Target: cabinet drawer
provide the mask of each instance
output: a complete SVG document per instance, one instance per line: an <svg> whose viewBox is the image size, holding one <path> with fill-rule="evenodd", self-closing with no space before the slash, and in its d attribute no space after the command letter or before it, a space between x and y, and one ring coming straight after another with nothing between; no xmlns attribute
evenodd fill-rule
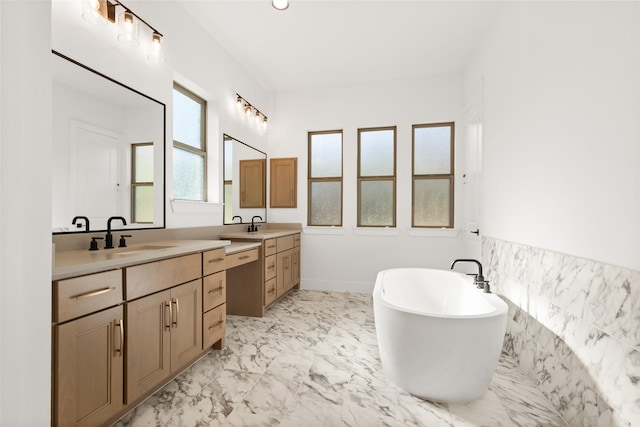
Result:
<svg viewBox="0 0 640 427"><path fill-rule="evenodd" d="M272 255L265 258L265 267L264 265L265 270L264 273L265 277L265 281L275 277L276 275L276 259L277 259L276 255Z"/></svg>
<svg viewBox="0 0 640 427"><path fill-rule="evenodd" d="M125 296L127 300L131 300L140 297L183 283L197 279L201 277L202 267L202 259L201 254L193 254L125 268Z"/></svg>
<svg viewBox="0 0 640 427"><path fill-rule="evenodd" d="M122 282L122 269L110 271L57 281L53 282L53 296L54 300L53 309L53 322L61 322L88 314L121 303L123 299Z"/></svg>
<svg viewBox="0 0 640 427"><path fill-rule="evenodd" d="M274 302L276 299L277 293L276 289L277 281L275 277L272 279L268 280L265 284L265 306L267 306Z"/></svg>
<svg viewBox="0 0 640 427"><path fill-rule="evenodd" d="M207 348L211 346L216 342L225 337L226 321L226 304L222 304L216 308L203 314L203 348Z"/></svg>
<svg viewBox="0 0 640 427"><path fill-rule="evenodd" d="M277 251L277 239L273 238L274 239L268 239L264 241L265 251L265 256L274 255Z"/></svg>
<svg viewBox="0 0 640 427"><path fill-rule="evenodd" d="M215 274L204 277L203 294L203 313L218 306L226 301L226 271L222 271Z"/></svg>
<svg viewBox="0 0 640 427"><path fill-rule="evenodd" d="M293 235L293 242L294 247L298 247L300 246L300 242L301 236L298 232L297 234Z"/></svg>
<svg viewBox="0 0 640 427"><path fill-rule="evenodd" d="M203 252L203 275L207 275L221 271L225 269L225 248L220 248L214 250Z"/></svg>
<svg viewBox="0 0 640 427"><path fill-rule="evenodd" d="M258 247L253 249L236 253L226 256L226 268L228 269L244 264L258 260Z"/></svg>
<svg viewBox="0 0 640 427"><path fill-rule="evenodd" d="M281 252L292 248L294 243L294 239L293 235L289 235L291 236L286 236L277 238L277 252Z"/></svg>

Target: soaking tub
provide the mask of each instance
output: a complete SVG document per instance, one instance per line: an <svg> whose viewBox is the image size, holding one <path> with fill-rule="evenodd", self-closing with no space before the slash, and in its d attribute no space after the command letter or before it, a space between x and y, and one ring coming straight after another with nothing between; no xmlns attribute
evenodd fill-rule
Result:
<svg viewBox="0 0 640 427"><path fill-rule="evenodd" d="M497 296L476 288L470 276L452 271L421 268L396 268L382 271L378 273L373 293L375 324L380 355L384 373L395 383L408 392L423 399L441 402L465 402L481 397L488 388L499 359L506 329L507 304Z"/></svg>

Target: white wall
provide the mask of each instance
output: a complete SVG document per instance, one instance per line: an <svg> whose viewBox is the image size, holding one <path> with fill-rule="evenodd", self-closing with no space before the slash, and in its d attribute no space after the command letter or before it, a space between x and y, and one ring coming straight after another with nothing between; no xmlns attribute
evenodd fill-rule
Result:
<svg viewBox="0 0 640 427"><path fill-rule="evenodd" d="M269 221L282 222L298 222L307 225L307 149L309 131L343 130L343 228L328 230L318 227L306 228L302 238L302 288L371 291L377 271L396 266L418 266L447 268L460 251L460 238L456 232L440 230L426 231L411 231L411 125L415 124L456 121L456 148L459 153L463 146L462 108L463 104L462 74L451 74L401 81L391 81L345 87L321 88L278 93L274 102L273 124L269 134L269 158L298 157L298 204L296 209L269 209ZM397 125L397 230L356 231L357 189L357 128ZM460 177L463 172L462 162L463 156L459 155L456 162L456 205L462 207ZM462 212L458 209L456 213L456 228L461 224Z"/></svg>
<svg viewBox="0 0 640 427"><path fill-rule="evenodd" d="M92 25L82 19L82 2L71 0L53 0L52 45L54 49L122 83L166 104L167 121L166 125L167 195L172 198L172 83L176 81L206 99L208 103L207 128L209 147L208 157L209 199L210 204L177 204L176 211L172 209L173 204L167 202L166 226L170 228L218 225L223 223L222 200L222 133L226 133L265 152L267 135L237 112L235 105L236 93L240 94L269 116L270 111L271 95L266 91L184 11L178 2L162 2L134 0L125 4L165 36L166 63L154 64L148 61L144 49L145 39L141 37L141 46L131 47L119 43L116 36L117 30L115 25Z"/></svg>
<svg viewBox="0 0 640 427"><path fill-rule="evenodd" d="M44 426L50 424L51 270L51 116L50 13L51 1L1 1L0 6L0 141L0 401L0 426Z"/></svg>
<svg viewBox="0 0 640 427"><path fill-rule="evenodd" d="M483 223L481 227L485 235L634 269L640 269L640 95L640 2L524 2L505 4L466 74L466 86L469 91L480 79L484 79L484 162Z"/></svg>

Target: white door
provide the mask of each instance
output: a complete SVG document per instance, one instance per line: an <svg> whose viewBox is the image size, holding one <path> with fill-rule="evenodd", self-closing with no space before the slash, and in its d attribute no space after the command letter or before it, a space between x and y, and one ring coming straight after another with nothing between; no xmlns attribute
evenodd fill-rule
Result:
<svg viewBox="0 0 640 427"><path fill-rule="evenodd" d="M465 217L463 235L463 252L465 257L479 260L481 256L481 236L479 212L481 212L480 205L481 201L480 192L482 177L482 111L483 97L482 84L479 84L465 109L466 130L465 135L465 160L466 168L463 174L463 198L465 205Z"/></svg>
<svg viewBox="0 0 640 427"><path fill-rule="evenodd" d="M75 165L71 164L76 196L76 208L74 214L86 216L90 219L92 229L105 229L108 217L116 215L122 215L120 199L119 166L119 157L120 135L94 126L74 121L75 161Z"/></svg>

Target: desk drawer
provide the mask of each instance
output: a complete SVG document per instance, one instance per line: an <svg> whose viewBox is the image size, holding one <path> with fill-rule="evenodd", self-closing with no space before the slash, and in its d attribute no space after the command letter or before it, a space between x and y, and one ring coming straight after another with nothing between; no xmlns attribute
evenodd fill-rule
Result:
<svg viewBox="0 0 640 427"><path fill-rule="evenodd" d="M274 278L265 282L265 301L264 305L267 306L274 302L276 300L277 294L276 288L277 284L277 280L274 276Z"/></svg>
<svg viewBox="0 0 640 427"><path fill-rule="evenodd" d="M225 337L226 323L226 304L222 304L216 308L207 312L203 316L203 348L207 348L211 346L219 340Z"/></svg>
<svg viewBox="0 0 640 427"><path fill-rule="evenodd" d="M203 313L218 306L226 301L226 271L222 271L211 275L204 277L203 292Z"/></svg>
<svg viewBox="0 0 640 427"><path fill-rule="evenodd" d="M276 275L276 265L277 257L276 255L272 255L265 258L265 266L264 264L265 272L264 270L265 281L275 277Z"/></svg>
<svg viewBox="0 0 640 427"><path fill-rule="evenodd" d="M53 282L53 322L62 322L113 306L117 305L123 301L122 278L122 269L110 271L78 277Z"/></svg>
<svg viewBox="0 0 640 427"><path fill-rule="evenodd" d="M207 275L221 271L225 269L225 248L220 248L214 250L203 252L203 275Z"/></svg>
<svg viewBox="0 0 640 427"><path fill-rule="evenodd" d="M300 233L298 233L293 235L294 245L294 247L299 247L300 245L300 241L301 237Z"/></svg>
<svg viewBox="0 0 640 427"><path fill-rule="evenodd" d="M228 269L244 264L258 260L258 256L259 252L257 247L253 249L244 251L232 254L226 256L226 268Z"/></svg>

